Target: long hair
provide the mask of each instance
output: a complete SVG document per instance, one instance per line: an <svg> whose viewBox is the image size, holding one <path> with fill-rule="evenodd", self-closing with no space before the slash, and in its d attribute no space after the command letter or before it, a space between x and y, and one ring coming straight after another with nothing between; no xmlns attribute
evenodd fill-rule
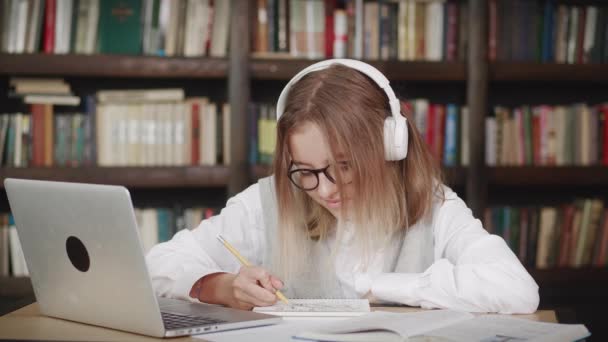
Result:
<svg viewBox="0 0 608 342"><path fill-rule="evenodd" d="M406 230L429 214L438 195L443 198L440 168L413 124L413 120L408 120L409 144L407 158L401 161L385 161L384 154L383 127L385 118L390 114L387 95L375 82L356 70L336 63L327 69L308 74L293 86L288 95L285 110L277 124L276 152L273 166L278 206L278 246L274 260L278 261L276 272L286 279L297 273L309 257L311 241L324 240L336 225L336 218L327 210L289 182L288 175L291 160L287 144L291 134L306 124L315 124L321 131L335 159L339 152L349 161L353 172L352 188L355 194L349 203L349 225L354 231L354 242L366 258L370 258L372 252L394 237L394 233ZM338 192L342 189L338 170ZM337 229L336 234L340 235L343 229Z"/></svg>

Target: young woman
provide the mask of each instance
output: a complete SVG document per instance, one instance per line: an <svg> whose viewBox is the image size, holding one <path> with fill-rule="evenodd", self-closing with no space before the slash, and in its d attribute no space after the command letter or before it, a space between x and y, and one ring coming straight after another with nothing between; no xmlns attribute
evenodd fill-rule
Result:
<svg viewBox="0 0 608 342"><path fill-rule="evenodd" d="M360 61L338 59L320 62L305 69L291 80L281 94L277 106L277 140L273 177L265 178L230 199L219 215L203 221L196 229L180 231L168 242L155 246L146 257L157 295L226 305L243 309L274 304L277 300L275 293L278 288L289 298L368 298L373 301L401 303L426 308L445 308L475 312L528 313L536 311L539 301L538 286L501 238L487 233L462 200L450 189L442 184L439 169L416 129L400 111L400 104L385 78L378 70ZM243 267L216 238L219 233L256 266Z"/></svg>

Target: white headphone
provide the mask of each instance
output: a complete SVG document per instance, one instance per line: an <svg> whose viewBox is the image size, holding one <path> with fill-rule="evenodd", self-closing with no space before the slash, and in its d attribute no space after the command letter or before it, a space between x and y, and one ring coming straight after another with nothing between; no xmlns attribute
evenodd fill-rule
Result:
<svg viewBox="0 0 608 342"><path fill-rule="evenodd" d="M354 69L361 72L371 78L386 94L389 100L389 104L392 115L384 120L384 136L385 160L394 161L405 159L407 155L408 143L407 121L405 117L401 115L400 108L400 103L389 84L388 79L378 70L374 67L361 61L349 59L330 59L313 64L296 74L288 83L282 91L279 97L276 108L277 121L283 113L290 88L308 73L326 69L333 64L340 64Z"/></svg>

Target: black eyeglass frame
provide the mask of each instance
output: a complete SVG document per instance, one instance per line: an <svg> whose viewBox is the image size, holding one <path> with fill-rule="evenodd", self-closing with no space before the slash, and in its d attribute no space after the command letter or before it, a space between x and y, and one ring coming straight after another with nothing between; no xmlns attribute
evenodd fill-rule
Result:
<svg viewBox="0 0 608 342"><path fill-rule="evenodd" d="M336 180L327 170L333 165L329 163L326 167L317 169L297 168L299 169L290 170L288 173L288 177L291 182L299 189L305 191L312 191L316 189L320 185L319 174L323 173L328 180L334 184L336 184ZM299 185L292 177L293 174L301 171L310 172L315 175L317 181L315 186L311 188L305 188ZM289 169L295 165L291 162Z"/></svg>

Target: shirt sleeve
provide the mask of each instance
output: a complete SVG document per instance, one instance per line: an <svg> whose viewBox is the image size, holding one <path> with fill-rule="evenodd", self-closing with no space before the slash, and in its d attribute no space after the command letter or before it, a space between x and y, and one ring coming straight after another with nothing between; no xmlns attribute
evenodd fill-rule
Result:
<svg viewBox="0 0 608 342"><path fill-rule="evenodd" d="M538 286L502 238L496 235L488 234L479 220L474 218L471 211L455 193L446 187L446 199L433 213L433 224L435 244L435 261L424 273L383 273L373 278L371 291L375 298L426 308L443 308L473 312L522 313L531 313L537 310L539 302Z"/></svg>
<svg viewBox="0 0 608 342"><path fill-rule="evenodd" d="M217 240L216 236L220 234L229 242L247 259L254 264L260 264L265 242L263 228L261 222L261 206L259 196L259 185L255 184L244 191L228 200L225 208L221 210L220 214L204 220L196 228L191 230L185 229L175 234L171 240L154 246L146 256L146 261L154 289L158 296L168 297L195 301L189 295L190 289L198 279L208 274L219 272L237 273L241 266L237 259Z"/></svg>

